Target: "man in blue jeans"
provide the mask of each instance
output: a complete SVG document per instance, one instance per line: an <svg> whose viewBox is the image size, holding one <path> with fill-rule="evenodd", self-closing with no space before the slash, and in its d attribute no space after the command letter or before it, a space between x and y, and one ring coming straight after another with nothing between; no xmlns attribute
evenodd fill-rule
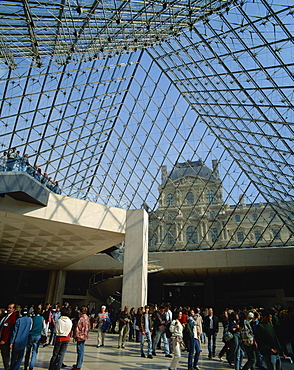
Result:
<svg viewBox="0 0 294 370"><path fill-rule="evenodd" d="M41 310L38 308L35 309L35 315L32 319L32 327L30 332L27 346L26 351L24 366L24 370L27 370L28 365L30 370L34 368L38 351L39 346L41 337L41 334L44 327L44 319L41 315L40 317ZM30 361L30 357L31 355L31 359Z"/></svg>
<svg viewBox="0 0 294 370"><path fill-rule="evenodd" d="M170 351L167 339L166 332L166 324L167 322L165 314L165 308L164 306L160 306L158 311L154 313L154 322L155 338L153 344L153 350L152 355L156 357L156 349L160 338L162 338L164 344L165 356L171 358Z"/></svg>
<svg viewBox="0 0 294 370"><path fill-rule="evenodd" d="M193 370L191 369L200 370L198 364L200 353L201 351L199 342L200 338L200 335L202 331L202 319L200 315L197 317L195 314L194 310L190 310L188 314L189 314L189 317L187 323L187 329L189 325L191 329L191 336L189 342L188 351L189 349L188 360L188 370Z"/></svg>
<svg viewBox="0 0 294 370"><path fill-rule="evenodd" d="M256 340L260 351L266 364L268 370L282 370L282 365L280 355L286 357L284 353L280 344L274 328L272 324L272 313L268 310L264 310L262 313L262 320L256 328Z"/></svg>
<svg viewBox="0 0 294 370"><path fill-rule="evenodd" d="M215 316L212 308L209 308L208 313L208 314L204 319L204 332L206 333L208 341L208 357L210 358L215 357L216 343L217 334L219 329L219 322L217 316Z"/></svg>
<svg viewBox="0 0 294 370"><path fill-rule="evenodd" d="M28 311L27 309L23 309L21 317L17 319L14 327L10 341L10 347L12 351L11 362L10 368L13 370L17 370L20 368L27 344L29 335L32 325L32 320L27 315Z"/></svg>
<svg viewBox="0 0 294 370"><path fill-rule="evenodd" d="M139 329L141 333L141 341L140 345L141 357L146 357L145 353L144 352L144 344L145 338L147 339L148 349L148 353L147 357L152 359L153 358L152 353L152 346L151 331L152 325L151 318L149 314L150 308L146 304L144 313L142 314L140 318L140 322L138 323Z"/></svg>

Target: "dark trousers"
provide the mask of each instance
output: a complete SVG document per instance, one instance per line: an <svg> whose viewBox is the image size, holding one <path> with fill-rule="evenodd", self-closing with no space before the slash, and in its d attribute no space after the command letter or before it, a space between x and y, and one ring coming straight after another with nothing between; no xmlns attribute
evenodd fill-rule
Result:
<svg viewBox="0 0 294 370"><path fill-rule="evenodd" d="M10 369L13 370L18 370L20 368L24 354L25 350L26 349L18 350L13 349L12 352L11 364Z"/></svg>
<svg viewBox="0 0 294 370"><path fill-rule="evenodd" d="M0 346L1 352L4 368L5 370L10 368L10 346L9 342L8 342L3 345Z"/></svg>
<svg viewBox="0 0 294 370"><path fill-rule="evenodd" d="M206 333L208 341L208 347L209 357L215 355L216 345L216 340L217 336L214 330L208 329L210 330Z"/></svg>
<svg viewBox="0 0 294 370"><path fill-rule="evenodd" d="M50 361L49 370L60 370L62 365L63 361L68 345L69 341L64 341L62 342L55 342L55 343L52 356Z"/></svg>
<svg viewBox="0 0 294 370"><path fill-rule="evenodd" d="M247 356L247 361L244 365L242 369L243 370L247 370L249 369L254 370L255 368L256 360L255 347L254 345L246 346L244 344L244 348Z"/></svg>

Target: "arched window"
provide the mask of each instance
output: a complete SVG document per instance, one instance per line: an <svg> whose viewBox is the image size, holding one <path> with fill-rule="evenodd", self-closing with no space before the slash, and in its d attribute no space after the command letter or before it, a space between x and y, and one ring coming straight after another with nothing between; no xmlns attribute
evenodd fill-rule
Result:
<svg viewBox="0 0 294 370"><path fill-rule="evenodd" d="M169 206L173 206L174 204L174 194L168 194L166 197L166 205Z"/></svg>
<svg viewBox="0 0 294 370"><path fill-rule="evenodd" d="M167 239L167 244L170 246L174 244L175 243L174 232L175 231L170 230L169 232L168 230Z"/></svg>
<svg viewBox="0 0 294 370"><path fill-rule="evenodd" d="M186 200L187 204L194 204L194 194L192 192L188 192L186 196Z"/></svg>
<svg viewBox="0 0 294 370"><path fill-rule="evenodd" d="M217 228L211 228L210 232L211 234L211 241L213 242L217 242L218 240L218 232Z"/></svg>
<svg viewBox="0 0 294 370"><path fill-rule="evenodd" d="M198 233L193 226L188 226L186 230L186 239L187 245L196 244L198 244Z"/></svg>

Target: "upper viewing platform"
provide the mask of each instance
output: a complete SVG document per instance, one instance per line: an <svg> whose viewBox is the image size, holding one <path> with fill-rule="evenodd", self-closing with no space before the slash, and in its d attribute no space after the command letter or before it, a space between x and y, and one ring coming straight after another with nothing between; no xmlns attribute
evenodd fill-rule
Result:
<svg viewBox="0 0 294 370"><path fill-rule="evenodd" d="M52 192L39 181L35 179L25 172L11 172L0 172L0 241L1 245L0 258L0 265L23 266L34 268L44 268L59 269L86 258L124 241L126 229L126 210L118 208L69 197Z"/></svg>
<svg viewBox="0 0 294 370"><path fill-rule="evenodd" d="M44 186L38 181L25 172L0 172L0 196L3 197L8 194L12 198L30 203L33 203L45 206L47 206L50 190Z"/></svg>

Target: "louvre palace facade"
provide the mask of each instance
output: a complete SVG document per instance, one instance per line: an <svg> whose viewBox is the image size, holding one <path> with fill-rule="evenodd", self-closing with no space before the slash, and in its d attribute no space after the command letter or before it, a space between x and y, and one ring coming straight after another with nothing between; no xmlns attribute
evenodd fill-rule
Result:
<svg viewBox="0 0 294 370"><path fill-rule="evenodd" d="M222 182L219 175L217 160L212 161L212 169L208 168L201 160L192 162L179 163L168 173L165 165L162 169L162 183L159 187L160 198L157 210L149 213L149 251L164 250L197 250L235 248L247 248L292 245L294 236L279 217L271 203L261 202L247 205L242 194L237 204L229 204L224 201L223 197ZM293 205L289 205L293 210Z"/></svg>

